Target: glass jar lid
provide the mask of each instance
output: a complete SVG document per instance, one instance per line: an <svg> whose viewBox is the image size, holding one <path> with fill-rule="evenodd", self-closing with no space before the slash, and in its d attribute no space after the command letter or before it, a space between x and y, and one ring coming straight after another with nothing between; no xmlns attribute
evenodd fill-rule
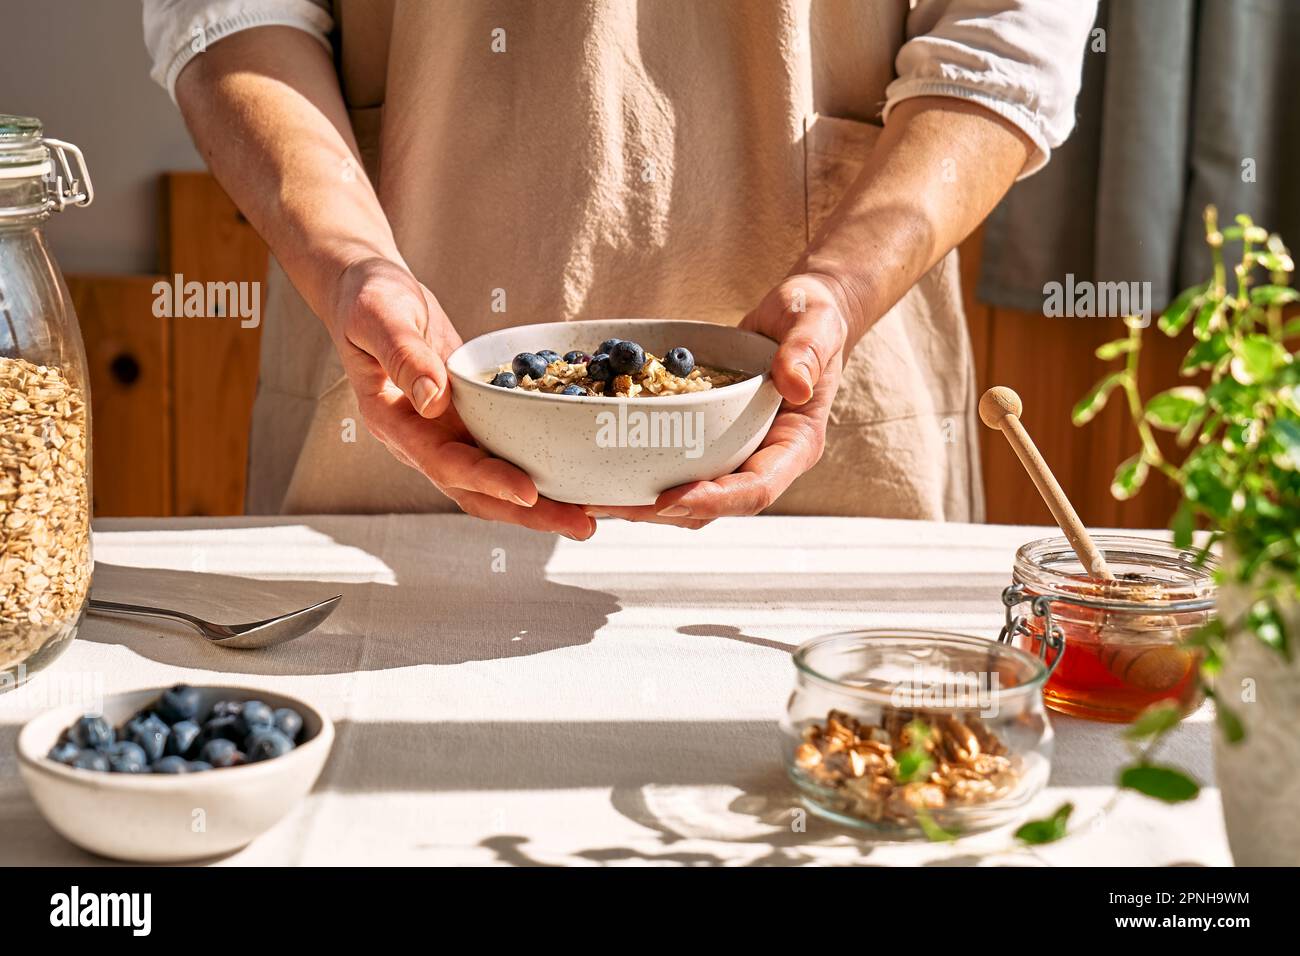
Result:
<svg viewBox="0 0 1300 956"><path fill-rule="evenodd" d="M82 153L76 146L45 136L39 119L0 113L0 219L26 217L61 210L68 205L88 206L93 200L93 188Z"/></svg>
<svg viewBox="0 0 1300 956"><path fill-rule="evenodd" d="M1116 580L1105 580L1090 576L1065 536L1034 540L1018 549L1013 568L1013 581L1035 594L1082 605L1155 612L1204 609L1213 605L1216 563L1212 555L1201 562L1199 552L1175 547L1170 541L1123 535L1096 535L1092 538L1104 557Z"/></svg>

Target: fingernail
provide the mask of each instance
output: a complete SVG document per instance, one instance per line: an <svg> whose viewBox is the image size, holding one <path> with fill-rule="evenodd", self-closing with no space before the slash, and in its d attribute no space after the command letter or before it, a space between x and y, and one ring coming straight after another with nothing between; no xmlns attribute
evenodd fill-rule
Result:
<svg viewBox="0 0 1300 956"><path fill-rule="evenodd" d="M435 396L436 390L435 384L431 378L425 376L416 380L412 387L411 397L416 410L422 415Z"/></svg>
<svg viewBox="0 0 1300 956"><path fill-rule="evenodd" d="M589 517L593 518L610 517L610 515L606 512L590 508L584 508L584 513Z"/></svg>
<svg viewBox="0 0 1300 956"><path fill-rule="evenodd" d="M503 500L509 501L521 507L528 508L533 507L530 503L518 496L510 493L506 493L501 496Z"/></svg>
<svg viewBox="0 0 1300 956"><path fill-rule="evenodd" d="M811 389L814 385L812 368L808 363L800 361L796 363L795 368L799 372L800 376Z"/></svg>
<svg viewBox="0 0 1300 956"><path fill-rule="evenodd" d="M666 507L657 513L659 517L683 517L691 514L690 509L679 504Z"/></svg>

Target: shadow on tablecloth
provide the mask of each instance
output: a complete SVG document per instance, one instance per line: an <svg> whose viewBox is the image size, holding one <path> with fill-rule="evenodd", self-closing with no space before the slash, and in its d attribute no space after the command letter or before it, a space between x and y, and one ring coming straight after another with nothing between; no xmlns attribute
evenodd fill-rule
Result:
<svg viewBox="0 0 1300 956"><path fill-rule="evenodd" d="M620 605L613 595L598 590L548 581L544 568L554 548L554 537L497 524L480 541L416 541L399 526L373 539L347 540L347 531L361 525L324 520L321 540L358 549L392 574L384 582L350 580L307 574L291 578L292 557L286 557L286 573L272 580L169 568L96 564L92 595L98 598L181 609L224 624L260 620L342 593L341 606L314 632L287 644L251 652L214 647L180 624L88 617L77 639L124 646L144 657L173 666L257 675L320 675L433 664L441 665L531 655L588 643Z"/></svg>

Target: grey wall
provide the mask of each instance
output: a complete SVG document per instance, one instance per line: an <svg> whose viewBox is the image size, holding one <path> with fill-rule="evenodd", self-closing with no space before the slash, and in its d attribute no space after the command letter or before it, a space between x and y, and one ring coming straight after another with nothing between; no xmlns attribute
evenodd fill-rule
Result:
<svg viewBox="0 0 1300 956"><path fill-rule="evenodd" d="M0 0L0 112L39 116L51 136L74 143L83 149L96 191L95 203L84 209L71 208L53 216L46 230L64 272L136 273L156 271L158 180L160 171L203 169L203 163L191 144L181 118L165 92L148 78L149 60L143 42L139 0Z"/></svg>

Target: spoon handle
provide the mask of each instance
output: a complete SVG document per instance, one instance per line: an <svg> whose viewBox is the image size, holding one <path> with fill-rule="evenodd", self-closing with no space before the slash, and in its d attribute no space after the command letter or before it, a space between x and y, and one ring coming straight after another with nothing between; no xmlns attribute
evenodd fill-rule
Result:
<svg viewBox="0 0 1300 956"><path fill-rule="evenodd" d="M1020 398L1013 390L1005 387L994 387L985 392L979 403L980 418L988 427L1001 430L1017 455L1068 541L1089 573L1104 580L1113 580L1114 576L1070 502L1020 420L1022 405Z"/></svg>
<svg viewBox="0 0 1300 956"><path fill-rule="evenodd" d="M103 615L160 618L178 620L191 626L202 633L205 631L206 622L180 611L137 605L92 599L89 602L89 611Z"/></svg>

